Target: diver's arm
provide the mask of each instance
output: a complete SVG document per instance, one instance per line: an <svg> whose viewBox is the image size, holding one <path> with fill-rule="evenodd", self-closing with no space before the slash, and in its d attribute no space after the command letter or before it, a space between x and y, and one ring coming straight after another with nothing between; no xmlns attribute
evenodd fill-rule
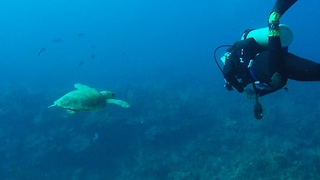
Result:
<svg viewBox="0 0 320 180"><path fill-rule="evenodd" d="M268 67L271 75L272 73L273 75L270 82L272 91L273 92L279 89L279 87L282 88L286 83L287 79L282 76L283 72L285 72L285 64L284 60L282 46L281 48L280 31L279 25L280 23L280 19L285 12L298 0L277 0L270 14L268 22L269 23L268 42Z"/></svg>
<svg viewBox="0 0 320 180"><path fill-rule="evenodd" d="M229 82L238 92L242 93L244 91L244 87L243 86L238 80L236 77L235 70L236 69L235 64L232 60L233 59L228 59L227 61L226 59L225 65L223 69L223 73L224 77L228 83Z"/></svg>

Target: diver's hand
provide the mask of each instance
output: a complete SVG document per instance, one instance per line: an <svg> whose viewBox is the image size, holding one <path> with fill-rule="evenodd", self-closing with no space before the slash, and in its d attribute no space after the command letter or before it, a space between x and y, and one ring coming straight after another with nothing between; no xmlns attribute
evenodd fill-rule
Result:
<svg viewBox="0 0 320 180"><path fill-rule="evenodd" d="M233 89L232 85L228 82L226 81L224 86L228 91L232 91Z"/></svg>
<svg viewBox="0 0 320 180"><path fill-rule="evenodd" d="M249 88L244 88L244 91L242 93L243 96L249 99L255 99L256 97L256 95L255 91Z"/></svg>
<svg viewBox="0 0 320 180"><path fill-rule="evenodd" d="M273 89L280 89L282 87L286 85L286 81L287 81L280 73L276 72L277 73L274 73L271 79L270 85L271 85Z"/></svg>

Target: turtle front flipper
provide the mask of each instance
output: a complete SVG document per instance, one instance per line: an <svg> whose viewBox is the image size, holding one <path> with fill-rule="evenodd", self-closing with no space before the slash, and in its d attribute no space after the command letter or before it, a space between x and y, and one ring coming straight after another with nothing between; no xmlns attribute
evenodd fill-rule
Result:
<svg viewBox="0 0 320 180"><path fill-rule="evenodd" d="M106 103L110 103L118 105L122 107L126 108L130 107L130 104L124 101L116 99L108 99L107 98Z"/></svg>
<svg viewBox="0 0 320 180"><path fill-rule="evenodd" d="M68 112L66 113L73 114L74 114L78 112L79 111L77 111L70 109L65 110Z"/></svg>

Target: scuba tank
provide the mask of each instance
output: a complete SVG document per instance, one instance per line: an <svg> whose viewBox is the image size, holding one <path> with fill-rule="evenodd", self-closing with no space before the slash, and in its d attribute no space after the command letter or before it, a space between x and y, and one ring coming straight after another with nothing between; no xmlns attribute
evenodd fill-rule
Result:
<svg viewBox="0 0 320 180"><path fill-rule="evenodd" d="M267 48L268 46L268 34L269 28L267 27L263 28L257 29L251 29L247 30L242 34L241 39L242 40L244 40L250 38L254 38L256 42L264 48ZM292 43L293 39L293 34L292 30L288 26L284 24L281 24L279 25L280 29L280 35L281 45L284 50L287 51L288 46ZM226 52L220 59L224 65L226 60L231 53L230 52ZM223 47L227 47L229 48L233 45L222 45L217 48L216 51L221 48Z"/></svg>
<svg viewBox="0 0 320 180"><path fill-rule="evenodd" d="M241 35L241 40L243 40L249 38L254 38L256 42L260 44L262 47L267 48L268 46L268 33L269 29L268 27L264 27L266 28L254 29L246 30L242 36ZM281 46L284 48L288 47L291 43L293 39L293 33L291 29L286 25L284 24L280 24L279 27L280 28L280 32Z"/></svg>

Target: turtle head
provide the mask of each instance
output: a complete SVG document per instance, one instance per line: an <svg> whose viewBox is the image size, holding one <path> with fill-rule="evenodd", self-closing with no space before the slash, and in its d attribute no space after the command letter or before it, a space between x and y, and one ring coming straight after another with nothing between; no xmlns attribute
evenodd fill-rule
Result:
<svg viewBox="0 0 320 180"><path fill-rule="evenodd" d="M116 96L115 95L113 92L109 91L103 91L99 92L103 95L104 98L105 96L105 99L112 99Z"/></svg>

